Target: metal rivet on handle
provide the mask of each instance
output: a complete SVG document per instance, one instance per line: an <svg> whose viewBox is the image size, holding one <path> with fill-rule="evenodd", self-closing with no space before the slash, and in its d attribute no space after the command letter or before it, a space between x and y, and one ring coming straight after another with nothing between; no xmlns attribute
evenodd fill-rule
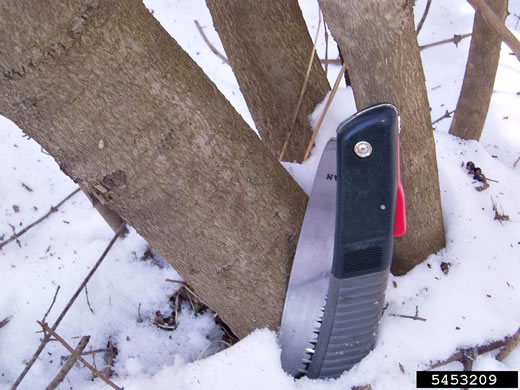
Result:
<svg viewBox="0 0 520 390"><path fill-rule="evenodd" d="M354 152L357 156L361 158L365 158L370 156L372 152L372 146L366 141L360 141L354 145Z"/></svg>

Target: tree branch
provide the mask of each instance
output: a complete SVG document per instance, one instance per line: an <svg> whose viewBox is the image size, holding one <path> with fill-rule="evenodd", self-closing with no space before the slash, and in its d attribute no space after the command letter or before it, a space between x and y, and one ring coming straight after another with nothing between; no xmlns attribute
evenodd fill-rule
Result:
<svg viewBox="0 0 520 390"><path fill-rule="evenodd" d="M513 52L516 57L520 62L520 42L511 32L498 17L492 10L485 2L484 0L467 0L470 5L475 9L491 28L495 30L498 35L500 36L504 43L506 43Z"/></svg>
<svg viewBox="0 0 520 390"><path fill-rule="evenodd" d="M450 111L446 110L445 114L434 121L433 120L432 125L437 123L446 118L450 118L451 116L455 111L456 110Z"/></svg>
<svg viewBox="0 0 520 390"><path fill-rule="evenodd" d="M424 23L429 12L431 6L432 0L428 0L426 5L425 10L422 17L417 26L416 33L418 35L423 26Z"/></svg>
<svg viewBox="0 0 520 390"><path fill-rule="evenodd" d="M467 38L473 35L471 34L473 33L468 33L466 34L461 34L463 35L455 34L454 34L453 38L451 38L439 41L421 46L419 47L421 51L425 49L453 42L456 46L463 39Z"/></svg>
<svg viewBox="0 0 520 390"><path fill-rule="evenodd" d="M71 298L62 312L51 328L54 332L58 326L87 283L96 271L114 244L117 239L126 228L126 224L124 222L115 234L99 259ZM21 382L35 362L51 338L51 333L46 333L38 348L34 354L12 386L10 390L15 390Z"/></svg>
<svg viewBox="0 0 520 390"><path fill-rule="evenodd" d="M17 239L33 227L41 222L53 213L57 211L60 206L68 200L75 194L81 190L78 188L70 194L59 203L55 206L51 206L49 212L40 218L23 229L20 232L13 235L8 239L0 243L0 250L6 245L11 242Z"/></svg>
<svg viewBox="0 0 520 390"><path fill-rule="evenodd" d="M86 366L91 372L97 376L114 389L119 390L124 390L118 386L105 376L89 363L77 352L60 336L52 329L48 327L46 323L39 321L37 321L39 325L43 328L43 330L52 336L64 346L72 355L74 357Z"/></svg>
<svg viewBox="0 0 520 390"><path fill-rule="evenodd" d="M71 355L67 361L57 375L46 388L46 390L55 390L58 386L64 379L68 373L72 368L78 359L77 358L82 352L88 343L90 336L83 336L77 346L75 350L75 354ZM46 323L43 320L42 323Z"/></svg>

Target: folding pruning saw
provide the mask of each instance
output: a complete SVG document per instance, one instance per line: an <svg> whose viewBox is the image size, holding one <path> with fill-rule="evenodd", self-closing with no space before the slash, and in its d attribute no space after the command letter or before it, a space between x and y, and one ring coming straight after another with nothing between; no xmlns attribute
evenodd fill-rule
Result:
<svg viewBox="0 0 520 390"><path fill-rule="evenodd" d="M289 373L297 377L305 375L311 378L337 377L361 360L374 347L376 331L383 307L386 287L393 251L394 238L406 232L404 193L400 182L399 153L399 117L396 109L392 104L382 103L362 110L340 124L336 136L327 143L319 164L304 218L289 283L280 331L280 341L282 348L282 367Z"/></svg>

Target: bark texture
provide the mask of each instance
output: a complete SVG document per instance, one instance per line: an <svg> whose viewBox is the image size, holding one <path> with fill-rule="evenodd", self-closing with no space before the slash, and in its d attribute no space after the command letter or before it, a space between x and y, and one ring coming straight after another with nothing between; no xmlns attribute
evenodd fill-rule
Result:
<svg viewBox="0 0 520 390"><path fill-rule="evenodd" d="M304 20L297 0L266 1L248 0L206 0L224 48L261 137L273 154L278 158L289 131L313 48L313 43ZM330 88L317 54L314 58L307 87L284 159L288 161L302 160L312 132L308 116L323 99Z"/></svg>
<svg viewBox="0 0 520 390"><path fill-rule="evenodd" d="M463 84L449 132L451 134L466 139L479 140L483 130L491 99L498 65L502 41L500 37L485 21L479 14L475 12L473 31ZM507 14L508 0L488 0L487 3L503 23Z"/></svg>
<svg viewBox="0 0 520 390"><path fill-rule="evenodd" d="M127 221L186 278L210 307L216 310L238 336L243 337L256 328L268 326L274 329L279 326L291 263L306 203L306 196L201 70L159 24L139 0L115 1L12 1L0 3L0 113L10 118L54 156L63 171Z"/></svg>
<svg viewBox="0 0 520 390"><path fill-rule="evenodd" d="M404 274L431 254L444 247L445 241L434 140L424 75L413 21L413 1L379 0L375 1L363 0L320 0L326 21L339 45L348 69L358 110L379 102L391 102L398 108L401 118L401 170L403 185L406 193L408 230L406 235L396 240L392 270L393 274Z"/></svg>

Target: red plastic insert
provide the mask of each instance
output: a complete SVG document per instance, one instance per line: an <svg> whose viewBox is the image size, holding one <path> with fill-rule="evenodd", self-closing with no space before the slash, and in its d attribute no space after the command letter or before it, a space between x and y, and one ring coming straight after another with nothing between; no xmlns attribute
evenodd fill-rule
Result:
<svg viewBox="0 0 520 390"><path fill-rule="evenodd" d="M405 234L407 229L406 218L406 211L405 196L404 191L401 180L400 167L400 141L398 136L398 183L397 198L396 211L394 233L394 237L399 237Z"/></svg>

